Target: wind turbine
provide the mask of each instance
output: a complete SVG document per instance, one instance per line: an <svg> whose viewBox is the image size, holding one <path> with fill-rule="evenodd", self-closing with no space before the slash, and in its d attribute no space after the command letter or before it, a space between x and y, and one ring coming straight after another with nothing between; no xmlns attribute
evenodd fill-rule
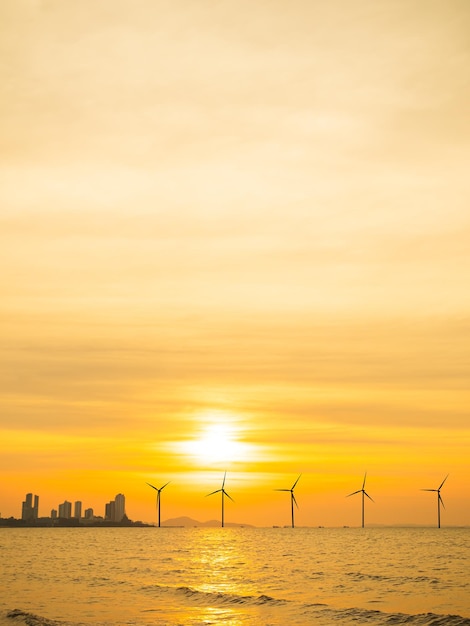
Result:
<svg viewBox="0 0 470 626"><path fill-rule="evenodd" d="M349 497L358 493L362 493L362 528L364 528L364 496L366 496L373 502L374 502L372 498L366 493L365 488L365 487L367 472L366 472L364 476L363 484L361 489L349 494L345 497Z"/></svg>
<svg viewBox="0 0 470 626"><path fill-rule="evenodd" d="M294 528L294 502L296 506L299 509L296 499L295 500L294 490L301 476L301 474L300 474L290 489L275 489L275 491L279 491L290 492L291 496L291 512L292 528Z"/></svg>
<svg viewBox="0 0 470 626"><path fill-rule="evenodd" d="M225 472L221 488L206 495L206 497L213 495L220 492L221 494L221 527L224 527L224 499L225 495L227 497L234 502L233 498L226 492L224 487L225 483L226 475L227 472Z"/></svg>
<svg viewBox="0 0 470 626"><path fill-rule="evenodd" d="M440 494L440 491L448 477L448 474L437 489L423 489L421 490L435 492L437 493L437 510L438 522L437 527L439 528L441 527L440 518L440 507L441 503L444 508L445 508L443 501Z"/></svg>
<svg viewBox="0 0 470 626"><path fill-rule="evenodd" d="M158 515L158 527L162 526L161 525L160 522L160 509L161 491L172 481L170 481L163 485L162 487L158 488L153 485L149 483L145 483L148 485L152 488L157 491L157 498L156 503Z"/></svg>

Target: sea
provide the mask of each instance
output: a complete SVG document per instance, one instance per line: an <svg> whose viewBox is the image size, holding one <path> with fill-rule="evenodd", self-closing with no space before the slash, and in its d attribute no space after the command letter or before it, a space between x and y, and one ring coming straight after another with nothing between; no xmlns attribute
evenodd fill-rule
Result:
<svg viewBox="0 0 470 626"><path fill-rule="evenodd" d="M240 626L371 625L470 626L470 528L173 528L157 527L85 528L0 528L0 623L38 626L115 625L193 626L222 625Z"/></svg>

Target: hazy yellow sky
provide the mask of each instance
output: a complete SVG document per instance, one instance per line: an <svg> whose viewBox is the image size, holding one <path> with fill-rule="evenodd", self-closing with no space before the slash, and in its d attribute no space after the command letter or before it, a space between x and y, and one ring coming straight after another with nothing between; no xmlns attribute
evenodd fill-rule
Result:
<svg viewBox="0 0 470 626"><path fill-rule="evenodd" d="M219 487L227 470L227 520L264 525L290 523L289 496L272 490L291 486L301 472L297 487L298 525L360 524L360 500L344 496L360 487L368 470L368 523L435 523L435 496L419 489L438 487L445 475L443 524L469 524L470 285L470 3L465 0L254 0L237 2L198 0L4 0L0 5L0 174L1 474L0 513L19 517L25 492L39 493L42 516L65 499L81 501L103 515L105 502L123 491L131 519L155 520L155 494L145 483L170 484L162 497L162 519L185 514L202 520L220 517L218 500L203 497Z"/></svg>

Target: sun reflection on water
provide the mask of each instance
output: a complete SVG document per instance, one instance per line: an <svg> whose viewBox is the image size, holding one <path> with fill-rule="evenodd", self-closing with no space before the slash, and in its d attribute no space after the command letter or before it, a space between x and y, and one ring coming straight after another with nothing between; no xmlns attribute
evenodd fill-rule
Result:
<svg viewBox="0 0 470 626"><path fill-rule="evenodd" d="M222 530L216 530L205 534L197 552L196 563L204 574L204 580L200 582L199 588L203 593L219 594L248 595L255 592L247 577L247 581L241 589L240 582L234 574L239 573L241 568L249 573L252 566L247 560L247 554L239 550L239 542L235 541L232 534L227 533Z"/></svg>
<svg viewBox="0 0 470 626"><path fill-rule="evenodd" d="M196 587L197 591L203 594L200 601L206 606L197 608L193 607L193 617L197 613L197 624L230 624L230 626L247 626L258 621L254 620L253 610L256 614L256 607L248 606L248 600L257 593L249 576L253 566L243 546L233 532L228 532L222 529L212 529L197 535L197 545L193 545L193 557L191 565L193 569L199 571L198 581ZM245 572L247 576L240 577L240 569Z"/></svg>
<svg viewBox="0 0 470 626"><path fill-rule="evenodd" d="M247 626L246 618L240 616L239 612L234 610L234 609L222 607L206 607L201 612L199 618L202 624L210 625L227 623L231 626Z"/></svg>

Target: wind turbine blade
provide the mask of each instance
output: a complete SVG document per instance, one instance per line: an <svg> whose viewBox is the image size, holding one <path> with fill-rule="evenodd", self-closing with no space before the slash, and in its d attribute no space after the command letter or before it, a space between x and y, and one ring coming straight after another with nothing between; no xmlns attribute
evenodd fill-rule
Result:
<svg viewBox="0 0 470 626"><path fill-rule="evenodd" d="M169 481L161 487L159 491L161 491L172 481Z"/></svg>
<svg viewBox="0 0 470 626"><path fill-rule="evenodd" d="M373 502L375 501L367 494L368 493L364 491L363 493Z"/></svg>
<svg viewBox="0 0 470 626"><path fill-rule="evenodd" d="M299 507L295 497L294 493L292 491L292 499L295 504L298 509Z"/></svg>
<svg viewBox="0 0 470 626"><path fill-rule="evenodd" d="M208 494L207 493L205 497L209 497L207 496L213 495L222 491L223 491L222 489L218 489L218 490L212 492Z"/></svg>
<svg viewBox="0 0 470 626"><path fill-rule="evenodd" d="M445 506L441 496L440 495L439 493L438 498L444 509L445 509Z"/></svg>
<svg viewBox="0 0 470 626"><path fill-rule="evenodd" d="M439 490L435 489L422 489L420 490L431 492L436 492Z"/></svg>
<svg viewBox="0 0 470 626"><path fill-rule="evenodd" d="M366 471L364 477L363 481L362 490L363 488L364 490L366 481L367 473Z"/></svg>
<svg viewBox="0 0 470 626"><path fill-rule="evenodd" d="M222 485L222 489L224 488L226 477L226 475L227 471L226 473L225 471Z"/></svg>
<svg viewBox="0 0 470 626"><path fill-rule="evenodd" d="M439 485L439 490L441 489L447 479L449 475L449 473L442 482L440 486Z"/></svg>
<svg viewBox="0 0 470 626"><path fill-rule="evenodd" d="M228 497L232 502L235 502L231 496L224 490L223 491L224 495Z"/></svg>
<svg viewBox="0 0 470 626"><path fill-rule="evenodd" d="M146 483L147 485L151 487L157 491L159 491L158 488L149 483Z"/></svg>
<svg viewBox="0 0 470 626"><path fill-rule="evenodd" d="M294 483L292 487L292 491L295 488L302 474L300 474Z"/></svg>
<svg viewBox="0 0 470 626"><path fill-rule="evenodd" d="M291 492L291 489L273 489L276 491Z"/></svg>
<svg viewBox="0 0 470 626"><path fill-rule="evenodd" d="M347 495L346 497L349 497L358 493L361 493L362 492L362 488L361 490L356 491Z"/></svg>

